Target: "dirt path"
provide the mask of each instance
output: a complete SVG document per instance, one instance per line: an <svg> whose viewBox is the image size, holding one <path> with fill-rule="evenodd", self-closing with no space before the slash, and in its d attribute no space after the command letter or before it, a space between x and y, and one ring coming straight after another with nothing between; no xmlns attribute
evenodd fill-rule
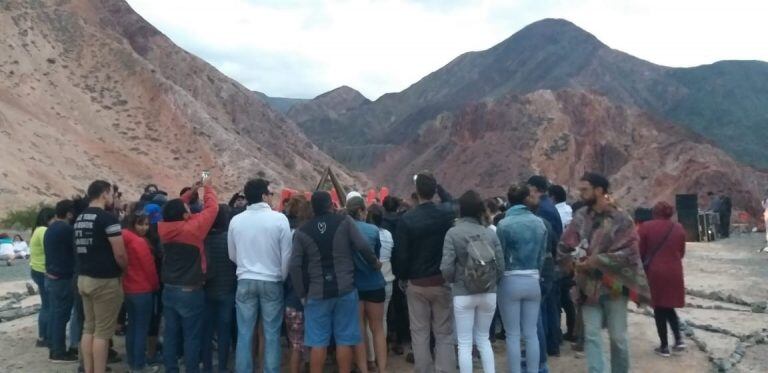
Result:
<svg viewBox="0 0 768 373"><path fill-rule="evenodd" d="M685 261L686 285L700 296L687 296L688 307L679 311L681 318L687 322L689 337L689 351L669 358L657 357L652 350L659 344L653 319L641 310L631 307L629 326L632 372L642 373L649 372L655 373L710 372L724 367L733 372L764 372L768 366L768 321L768 313L752 313L749 303L768 300L768 255L756 253L762 242L762 234L742 236L709 244L689 244ZM74 372L76 365L52 365L47 360L47 350L34 347L37 326L36 314L0 324L0 372L33 372L37 373ZM563 344L561 357L549 359L550 372L586 372L586 360L577 357L568 344ZM403 356L390 357L390 372L411 372L413 366L405 361ZM0 295L13 291L26 292L26 281L0 282ZM505 343L498 341L495 345L497 371L506 371ZM40 302L37 295L22 300L24 306ZM123 337L115 337L117 350L124 354ZM114 373L125 372L126 366L122 363L111 366ZM736 303L709 298L728 298L737 299ZM608 345L606 335L606 358ZM481 371L478 363L475 370Z"/></svg>

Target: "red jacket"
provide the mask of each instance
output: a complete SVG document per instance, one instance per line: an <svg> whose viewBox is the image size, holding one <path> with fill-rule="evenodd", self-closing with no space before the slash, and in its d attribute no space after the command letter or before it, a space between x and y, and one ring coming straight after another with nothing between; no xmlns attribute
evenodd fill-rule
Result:
<svg viewBox="0 0 768 373"><path fill-rule="evenodd" d="M168 243L179 243L193 246L198 249L201 262L202 272L205 273L207 268L206 257L204 251L204 240L208 234L217 216L219 207L216 194L212 187L206 186L204 189L204 194L203 198L204 208L200 213L191 215L189 219L183 221L167 222L162 221L158 223L158 232L160 240L164 245ZM180 198L186 203L189 203L189 198L194 190L191 190Z"/></svg>
<svg viewBox="0 0 768 373"><path fill-rule="evenodd" d="M159 290L159 281L155 263L155 259L148 241L144 238L129 230L123 229L122 235L125 245L128 261L127 267L123 274L123 289L126 294L147 293Z"/></svg>
<svg viewBox="0 0 768 373"><path fill-rule="evenodd" d="M638 231L640 242L640 254L645 262L652 255L651 251L658 248L646 272L651 292L653 307L676 308L681 308L685 306L685 290L682 260L685 254L685 232L681 224L668 220L652 220L642 223ZM662 242L666 236L666 241Z"/></svg>

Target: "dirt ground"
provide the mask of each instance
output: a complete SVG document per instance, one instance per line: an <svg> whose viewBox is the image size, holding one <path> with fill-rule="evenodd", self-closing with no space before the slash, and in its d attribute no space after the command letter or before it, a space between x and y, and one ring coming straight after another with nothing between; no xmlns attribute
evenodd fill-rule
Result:
<svg viewBox="0 0 768 373"><path fill-rule="evenodd" d="M680 316L691 328L694 336L688 340L689 350L669 358L660 358L652 352L658 342L653 319L632 305L629 320L629 326L632 372L672 373L717 371L718 359L731 360L736 357L737 362L728 370L734 372L768 372L768 346L765 338L755 341L754 334L768 331L768 313L752 313L749 306L711 299L704 295L699 297L688 295L689 307L679 310ZM688 288L708 292L716 291L750 302L768 301L768 255L756 252L764 246L764 236L760 234L746 234L713 243L689 243L685 260L686 284ZM47 350L34 347L36 332L36 314L0 324L0 371L9 373L18 372L51 373L76 371L76 365L55 365L47 362ZM561 357L549 359L550 372L586 372L586 363L583 357L577 357L567 343L563 345ZM0 282L0 295L13 291L26 292L26 281L17 279ZM412 366L401 356L390 355L390 372L412 372ZM506 371L505 344L500 341L494 344L497 370ZM39 296L31 296L22 301L23 306L39 302ZM113 372L126 372L126 364L121 363L112 365ZM123 337L115 337L117 350L124 354ZM734 353L741 348L744 357ZM482 371L477 361L475 371Z"/></svg>

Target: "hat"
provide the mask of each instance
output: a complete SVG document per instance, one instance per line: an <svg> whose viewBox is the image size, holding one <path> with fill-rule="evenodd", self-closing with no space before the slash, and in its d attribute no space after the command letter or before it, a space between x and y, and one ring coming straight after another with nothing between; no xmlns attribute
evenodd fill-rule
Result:
<svg viewBox="0 0 768 373"><path fill-rule="evenodd" d="M346 200L349 201L351 198L356 197L362 197L362 194L358 192L354 191L350 191L346 196Z"/></svg>
<svg viewBox="0 0 768 373"><path fill-rule="evenodd" d="M360 196L354 196L352 197L347 199L345 207L347 211L351 213L353 211L360 209L365 209L366 205L364 199Z"/></svg>

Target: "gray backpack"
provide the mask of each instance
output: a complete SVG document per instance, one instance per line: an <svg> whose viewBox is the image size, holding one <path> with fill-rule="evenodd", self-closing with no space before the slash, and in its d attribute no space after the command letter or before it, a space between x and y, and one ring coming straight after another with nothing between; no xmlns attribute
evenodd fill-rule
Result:
<svg viewBox="0 0 768 373"><path fill-rule="evenodd" d="M498 281L497 270L497 265L494 252L492 248L481 235L470 237L467 249L468 254L467 261L464 271L464 283L465 287L470 294L488 293Z"/></svg>

